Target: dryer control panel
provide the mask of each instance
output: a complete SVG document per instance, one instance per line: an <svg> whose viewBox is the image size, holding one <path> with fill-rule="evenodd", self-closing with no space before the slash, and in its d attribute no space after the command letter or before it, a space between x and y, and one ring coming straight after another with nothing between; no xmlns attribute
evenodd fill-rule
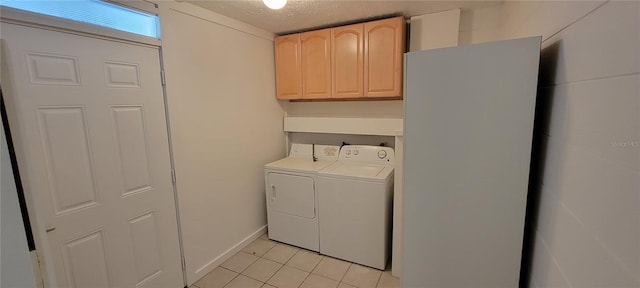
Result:
<svg viewBox="0 0 640 288"><path fill-rule="evenodd" d="M308 144L292 143L290 150L289 157L298 157L307 158L311 159L313 155L319 159L336 160L338 156L338 152L341 146L329 145L320 145Z"/></svg>
<svg viewBox="0 0 640 288"><path fill-rule="evenodd" d="M394 150L389 147L372 146L362 145L346 145L341 148L339 156L338 161L356 161L369 163L373 163L383 165L394 165Z"/></svg>

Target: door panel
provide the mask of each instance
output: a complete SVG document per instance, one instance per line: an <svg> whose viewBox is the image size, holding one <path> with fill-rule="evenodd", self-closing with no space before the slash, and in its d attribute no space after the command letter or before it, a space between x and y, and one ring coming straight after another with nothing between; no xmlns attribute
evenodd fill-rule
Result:
<svg viewBox="0 0 640 288"><path fill-rule="evenodd" d="M332 49L332 56L333 98L348 98L363 97L363 51L363 34L364 24L355 24L347 26L333 28L331 41Z"/></svg>
<svg viewBox="0 0 640 288"><path fill-rule="evenodd" d="M50 285L56 287L184 287L181 266L163 94L160 78L159 50L155 47L130 44L2 23L4 70L2 74L2 86L10 115L10 124L15 132L19 165L35 221L36 236L43 247L49 247L50 251L45 251L45 264L53 267Z"/></svg>
<svg viewBox="0 0 640 288"><path fill-rule="evenodd" d="M274 38L275 52L276 86L277 99L300 99L302 95L301 57L301 51L300 34L293 34L295 35L280 36Z"/></svg>
<svg viewBox="0 0 640 288"><path fill-rule="evenodd" d="M123 107L111 107L113 120L114 131L118 145L119 155L123 181L123 196L133 193L140 192L151 188L150 184L147 153L148 153L146 137L146 132L144 128L144 117L141 106L125 106Z"/></svg>
<svg viewBox="0 0 640 288"><path fill-rule="evenodd" d="M364 23L364 37L365 41L364 52L365 63L364 64L364 92L366 97L402 97L403 54L405 49L405 25L403 16Z"/></svg>
<svg viewBox="0 0 640 288"><path fill-rule="evenodd" d="M135 218L129 221L129 226L131 234L131 240L133 244L137 280L137 285L143 283L144 281L153 277L161 271L160 247L157 238L159 235L156 224L155 213L151 212Z"/></svg>
<svg viewBox="0 0 640 288"><path fill-rule="evenodd" d="M27 56L27 64L31 83L35 84L54 85L79 85L79 75L77 62L77 58L57 55L29 53Z"/></svg>
<svg viewBox="0 0 640 288"><path fill-rule="evenodd" d="M51 193L54 207L54 213L58 215L98 204L93 173L94 171L88 141L85 113L83 107L71 107L53 108L38 108L40 138L45 158L47 175L50 180L49 189Z"/></svg>
<svg viewBox="0 0 640 288"><path fill-rule="evenodd" d="M139 74L138 65L131 63L121 63L105 62L106 81L107 86L111 87L130 88L138 88L140 85L138 76Z"/></svg>
<svg viewBox="0 0 640 288"><path fill-rule="evenodd" d="M330 29L324 29L301 34L301 49L302 53L301 64L303 81L302 79L303 91L302 98L306 99L327 98L331 97L331 51L330 43L331 33Z"/></svg>
<svg viewBox="0 0 640 288"><path fill-rule="evenodd" d="M69 287L75 288L88 287L111 287L107 271L107 261L105 255L105 249L102 235L102 231L98 231L63 244L66 252L64 257Z"/></svg>

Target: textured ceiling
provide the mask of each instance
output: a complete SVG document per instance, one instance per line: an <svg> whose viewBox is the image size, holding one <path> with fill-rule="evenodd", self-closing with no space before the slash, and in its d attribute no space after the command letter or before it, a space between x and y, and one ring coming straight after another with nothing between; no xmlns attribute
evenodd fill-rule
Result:
<svg viewBox="0 0 640 288"><path fill-rule="evenodd" d="M467 9L475 9L499 4L503 1L488 1L484 0L466 1L432 1L428 0L416 1L402 1L390 0L386 1L372 0L346 1L314 0L289 0L286 6L279 10L271 10L264 5L261 0L192 0L187 2L252 25L276 34L283 34L358 22L365 20L401 15L406 17L437 12L458 8Z"/></svg>

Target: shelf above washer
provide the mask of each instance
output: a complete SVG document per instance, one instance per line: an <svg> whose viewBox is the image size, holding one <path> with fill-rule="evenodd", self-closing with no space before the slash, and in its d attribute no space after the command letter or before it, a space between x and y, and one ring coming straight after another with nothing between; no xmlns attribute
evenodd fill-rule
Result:
<svg viewBox="0 0 640 288"><path fill-rule="evenodd" d="M392 136L403 136L403 119L387 118L331 118L309 117L284 117L284 132L291 132L321 133L340 134L369 135Z"/></svg>

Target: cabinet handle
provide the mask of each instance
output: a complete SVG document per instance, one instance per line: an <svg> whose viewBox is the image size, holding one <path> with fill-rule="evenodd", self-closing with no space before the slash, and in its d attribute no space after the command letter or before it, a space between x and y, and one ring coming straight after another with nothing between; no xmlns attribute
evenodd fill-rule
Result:
<svg viewBox="0 0 640 288"><path fill-rule="evenodd" d="M54 231L56 228L57 227L52 226L51 227L47 227L45 228L45 232L48 232L46 233Z"/></svg>

